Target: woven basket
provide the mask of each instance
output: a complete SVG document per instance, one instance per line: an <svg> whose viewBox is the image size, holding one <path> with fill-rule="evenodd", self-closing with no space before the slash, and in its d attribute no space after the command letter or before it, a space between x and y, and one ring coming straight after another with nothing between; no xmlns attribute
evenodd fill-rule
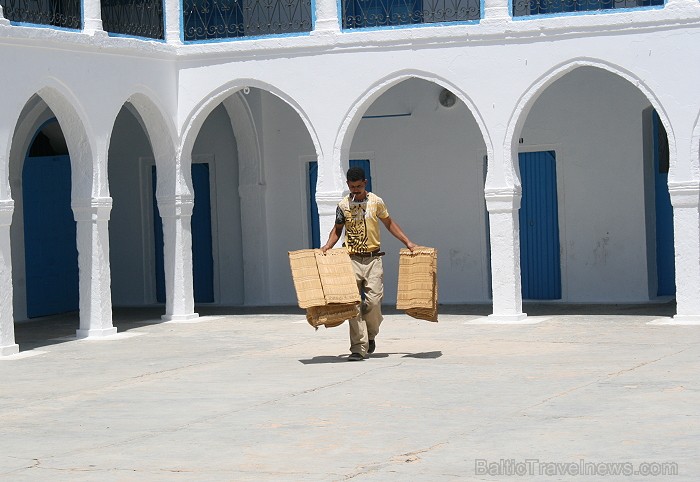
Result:
<svg viewBox="0 0 700 482"><path fill-rule="evenodd" d="M437 249L428 247L416 247L413 252L406 248L400 249L397 298L397 309L403 310L410 316L420 319L437 322L438 293L437 288Z"/></svg>

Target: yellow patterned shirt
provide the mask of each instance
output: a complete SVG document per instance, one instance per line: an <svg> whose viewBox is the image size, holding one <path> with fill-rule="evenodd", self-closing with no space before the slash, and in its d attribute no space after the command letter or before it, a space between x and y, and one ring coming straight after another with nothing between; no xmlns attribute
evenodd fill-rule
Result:
<svg viewBox="0 0 700 482"><path fill-rule="evenodd" d="M380 235L379 220L389 217L388 211L382 199L369 191L364 200L360 202L353 201L351 195L347 195L337 206L335 224L344 224L346 236L345 245L349 253L367 253L380 249Z"/></svg>

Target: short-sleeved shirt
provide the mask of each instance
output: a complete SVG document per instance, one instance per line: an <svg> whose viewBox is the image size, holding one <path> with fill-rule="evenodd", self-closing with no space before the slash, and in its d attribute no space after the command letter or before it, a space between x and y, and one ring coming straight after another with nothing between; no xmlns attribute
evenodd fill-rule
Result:
<svg viewBox="0 0 700 482"><path fill-rule="evenodd" d="M380 249L380 235L379 220L390 216L382 198L369 192L362 202L354 202L349 195L343 198L336 209L336 224L344 224L346 235L345 245L349 253L367 253Z"/></svg>

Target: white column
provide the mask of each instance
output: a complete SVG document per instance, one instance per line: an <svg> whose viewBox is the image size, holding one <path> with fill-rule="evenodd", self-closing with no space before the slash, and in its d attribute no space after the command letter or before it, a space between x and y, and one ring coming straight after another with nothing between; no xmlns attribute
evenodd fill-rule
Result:
<svg viewBox="0 0 700 482"><path fill-rule="evenodd" d="M100 0L83 0L83 31L86 33L107 36L107 34L103 29L101 14L101 4Z"/></svg>
<svg viewBox="0 0 700 482"><path fill-rule="evenodd" d="M700 184L696 181L693 182L669 182L669 191L673 208L676 284L676 314L673 319L672 324L700 324Z"/></svg>
<svg viewBox="0 0 700 482"><path fill-rule="evenodd" d="M489 216L490 232L493 305L493 312L489 317L490 321L508 323L521 322L528 316L522 312L522 299L520 269L519 223L518 211L520 207L521 193L519 188L511 188L497 189L486 189L485 196Z"/></svg>
<svg viewBox="0 0 700 482"><path fill-rule="evenodd" d="M166 43L171 44L182 44L183 35L181 35L181 22L180 22L182 15L182 0L165 0L163 5L164 11L164 34Z"/></svg>
<svg viewBox="0 0 700 482"><path fill-rule="evenodd" d="M162 219L164 248L164 261L166 300L166 312L162 319L168 321L183 321L198 318L198 314L194 312L192 252L191 219L194 203L190 196L178 196L158 199L158 207Z"/></svg>
<svg viewBox="0 0 700 482"><path fill-rule="evenodd" d="M13 308L13 294L12 275L11 254L10 227L15 203L11 200L1 200L0 203L0 356L5 356L19 353L19 347L15 342L14 331Z"/></svg>
<svg viewBox="0 0 700 482"><path fill-rule="evenodd" d="M109 258L109 240L108 223L112 206L112 200L109 196L81 202L77 201L72 203L72 207L77 225L77 242L79 267L80 317L80 327L77 331L77 338L110 336L116 334L118 330L112 325L111 280Z"/></svg>

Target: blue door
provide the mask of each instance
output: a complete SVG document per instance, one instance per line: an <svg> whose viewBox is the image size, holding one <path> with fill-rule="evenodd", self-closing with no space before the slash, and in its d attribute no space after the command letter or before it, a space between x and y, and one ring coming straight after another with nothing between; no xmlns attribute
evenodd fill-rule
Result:
<svg viewBox="0 0 700 482"><path fill-rule="evenodd" d="M193 268L193 280L194 302L199 303L214 302L211 220L209 165L205 163L192 164L192 177L195 199L191 221ZM157 179L155 165L152 169L155 252L156 270L156 300L161 303L165 302L165 287L162 222L159 213L155 196Z"/></svg>
<svg viewBox="0 0 700 482"><path fill-rule="evenodd" d="M656 112L652 116L655 187L656 235L657 279L658 284L657 295L662 296L675 295L676 290L675 283L675 260L673 213L668 186L669 156L667 134Z"/></svg>
<svg viewBox="0 0 700 482"><path fill-rule="evenodd" d="M26 157L22 173L26 279L27 317L32 318L79 310L78 255L76 241L76 224L71 207L71 173L70 158L64 154L60 156Z"/></svg>
<svg viewBox="0 0 700 482"><path fill-rule="evenodd" d="M519 163L522 186L522 197L519 215L522 295L524 299L543 300L561 298L560 251L559 239L555 151L519 153Z"/></svg>
<svg viewBox="0 0 700 482"><path fill-rule="evenodd" d="M320 239L321 235L319 225L319 220L317 204L315 198L318 173L318 168L317 161L311 161L308 165L309 191L310 201L309 205L310 209L309 217L310 221L311 239L312 248L320 248L321 244ZM349 167L362 167L368 180L367 187L367 191L372 191L372 185L370 167L370 161L366 160L349 160Z"/></svg>

